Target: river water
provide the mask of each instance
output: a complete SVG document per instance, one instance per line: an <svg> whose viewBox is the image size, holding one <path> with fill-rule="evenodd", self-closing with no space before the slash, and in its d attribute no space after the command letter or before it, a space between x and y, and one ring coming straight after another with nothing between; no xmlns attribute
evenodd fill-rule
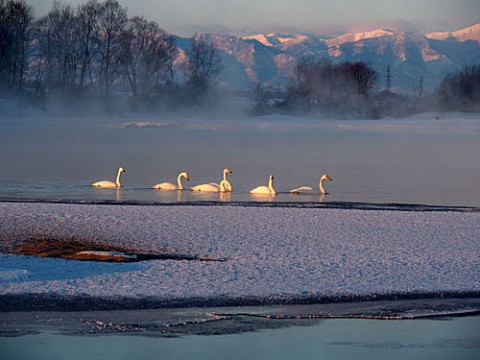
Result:
<svg viewBox="0 0 480 360"><path fill-rule="evenodd" d="M460 318L425 319L394 321L352 319L311 320L310 324L235 334L207 336L192 335L175 338L112 335L104 336L96 336L62 335L51 331L11 338L0 338L2 358L23 360L30 359L103 359L107 358L126 359L244 359L311 359L315 358L330 359L427 359L476 359L480 350L480 316Z"/></svg>
<svg viewBox="0 0 480 360"><path fill-rule="evenodd" d="M431 113L405 119L363 120L315 119L279 115L257 118L239 117L179 115L148 117L128 116L73 118L44 116L0 118L0 199L169 202L184 201L241 201L402 203L453 206L480 206L480 116L473 114L435 114ZM188 171L190 179L186 186L220 181L225 167L234 171L229 177L235 192L226 195L153 191L151 185L164 181L175 182L178 172ZM114 180L119 166L123 166L127 171L122 178L123 188L119 191L92 189L88 184L105 179ZM270 174L275 175L275 188L281 194L273 198L259 198L248 195L249 190L259 185L266 185ZM325 183L329 195L323 197L318 194L318 179L326 172L334 179ZM305 185L316 187L315 194L291 195L289 189Z"/></svg>

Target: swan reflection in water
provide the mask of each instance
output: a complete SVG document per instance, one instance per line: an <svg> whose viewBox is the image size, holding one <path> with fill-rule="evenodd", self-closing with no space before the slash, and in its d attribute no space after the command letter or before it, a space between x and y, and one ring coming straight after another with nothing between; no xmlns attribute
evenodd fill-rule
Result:
<svg viewBox="0 0 480 360"><path fill-rule="evenodd" d="M192 200L192 192L187 189L182 189L184 190L164 191L155 191L150 193L150 194L154 194L156 200L160 201L161 203L170 202L187 202Z"/></svg>
<svg viewBox="0 0 480 360"><path fill-rule="evenodd" d="M220 192L219 194L219 198L221 202L230 202L231 200L231 192Z"/></svg>

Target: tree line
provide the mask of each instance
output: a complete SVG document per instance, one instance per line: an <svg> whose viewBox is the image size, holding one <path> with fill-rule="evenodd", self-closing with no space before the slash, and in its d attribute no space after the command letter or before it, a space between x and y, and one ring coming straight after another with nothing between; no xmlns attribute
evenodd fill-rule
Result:
<svg viewBox="0 0 480 360"><path fill-rule="evenodd" d="M386 87L382 89L378 82L379 74L368 65L362 62L350 62L334 63L329 59L316 59L308 57L299 60L293 70L290 83L285 90L280 92L265 84L257 84L252 92L255 103L253 110L258 115L279 112L341 117L380 118L391 116L403 117L426 111L469 111L480 112L480 65L468 65L446 75L437 89L432 94L425 94L422 87L408 95L395 93Z"/></svg>
<svg viewBox="0 0 480 360"><path fill-rule="evenodd" d="M378 76L376 71L363 62L346 62L334 64L328 59L317 60L310 58L303 58L297 64L292 75L292 82L287 91L285 99L285 105L291 109L297 109L310 111L320 109L324 112L331 113L335 113L341 110L347 112L358 112L362 113L366 104L368 103L370 94Z"/></svg>
<svg viewBox="0 0 480 360"><path fill-rule="evenodd" d="M442 109L447 110L455 110L480 111L480 64L466 66L447 75L441 83L437 92Z"/></svg>
<svg viewBox="0 0 480 360"><path fill-rule="evenodd" d="M183 73L175 74L174 68L179 58L179 51L172 37L156 23L139 16L128 17L127 10L115 0L90 0L77 8L55 1L52 11L35 21L33 9L23 0L0 0L0 86L3 91L19 93L31 92L37 97L65 97L98 96L108 99L113 93L128 90L134 99L147 100L167 94L176 95L178 99L195 99L205 95L207 88L213 83L220 68L220 59L215 45L203 36L197 34L191 38L191 48L180 67Z"/></svg>
<svg viewBox="0 0 480 360"><path fill-rule="evenodd" d="M0 0L0 92L27 96L41 102L57 99L63 102L74 99L94 99L102 103L126 93L134 106L156 105L160 106L195 105L217 98L215 91L222 65L219 50L211 37L195 34L190 40L190 47L182 53L177 46L173 37L156 23L141 16L129 17L126 9L115 0L91 0L75 8L57 1L50 12L35 20L33 8L23 0ZM328 59L307 58L299 59L291 74L291 82L285 87L274 92L269 84L256 83L251 92L254 114L263 114L272 112L321 114L339 116L353 116L374 118L392 115L409 115L416 112L440 109L445 110L478 110L480 102L480 65L467 66L446 76L434 94L424 95L422 90L415 96L398 95L387 91L377 91L379 74L364 62L334 63Z"/></svg>

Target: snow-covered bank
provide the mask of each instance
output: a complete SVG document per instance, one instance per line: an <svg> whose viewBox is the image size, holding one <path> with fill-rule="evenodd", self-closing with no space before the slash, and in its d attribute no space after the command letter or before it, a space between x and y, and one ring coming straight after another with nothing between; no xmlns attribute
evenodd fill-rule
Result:
<svg viewBox="0 0 480 360"><path fill-rule="evenodd" d="M25 203L0 203L0 251L0 296L13 296L25 294L47 298L61 297L103 298L115 301L152 299L166 304L184 299L220 300L224 298L263 299L268 303L287 299L429 293L478 293L480 289L480 212L450 212L370 211L341 209L221 206L132 206ZM224 262L156 260L122 264L28 257L5 254L21 242L35 236L94 241L100 244L118 245L141 252L160 252L172 254L185 254L198 257L228 259Z"/></svg>

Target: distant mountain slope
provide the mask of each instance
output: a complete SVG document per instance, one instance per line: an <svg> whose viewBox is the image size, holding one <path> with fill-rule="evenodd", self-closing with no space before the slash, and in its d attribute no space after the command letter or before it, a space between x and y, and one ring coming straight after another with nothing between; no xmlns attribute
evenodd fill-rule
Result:
<svg viewBox="0 0 480 360"><path fill-rule="evenodd" d="M476 24L467 28L452 32L442 32L430 33L424 36L430 39L435 40L441 40L454 39L458 41L465 41L469 40L480 41L480 24Z"/></svg>
<svg viewBox="0 0 480 360"><path fill-rule="evenodd" d="M357 42L363 40L382 37L395 35L395 31L380 29L378 29L373 31L360 33L348 33L325 41L329 47L334 47L346 43Z"/></svg>
<svg viewBox="0 0 480 360"><path fill-rule="evenodd" d="M381 29L360 33L350 33L328 39L304 34L259 34L241 37L213 34L209 34L219 47L223 62L223 69L220 75L221 81L230 88L239 89L251 88L257 81L278 85L284 85L288 83L291 72L297 60L306 56L317 58L330 58L333 62L352 61L362 61L368 64L378 72L378 89L384 87L387 65L391 68L393 90L407 94L415 89L423 77L423 85L426 91L433 91L447 73L469 64L480 63L480 24L453 32L425 34ZM177 42L180 48L186 50L189 42L179 38Z"/></svg>

